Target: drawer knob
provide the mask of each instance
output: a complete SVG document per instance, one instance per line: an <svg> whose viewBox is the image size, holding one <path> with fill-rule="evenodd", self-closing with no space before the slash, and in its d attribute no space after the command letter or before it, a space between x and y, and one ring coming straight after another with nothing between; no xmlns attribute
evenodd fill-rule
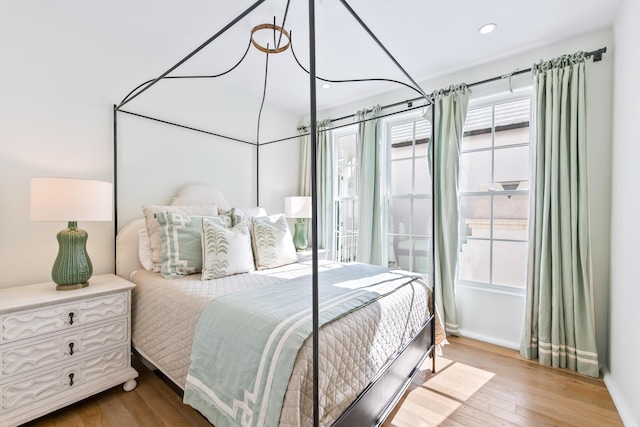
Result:
<svg viewBox="0 0 640 427"><path fill-rule="evenodd" d="M70 386L73 386L74 382L73 380L75 375L73 374L75 373L70 373L68 376L70 380Z"/></svg>
<svg viewBox="0 0 640 427"><path fill-rule="evenodd" d="M70 350L69 354L72 355L73 355L73 353L74 343L72 342L68 344Z"/></svg>
<svg viewBox="0 0 640 427"><path fill-rule="evenodd" d="M71 312L68 314L69 318L69 324L72 325L73 325L73 320L74 314L75 313Z"/></svg>

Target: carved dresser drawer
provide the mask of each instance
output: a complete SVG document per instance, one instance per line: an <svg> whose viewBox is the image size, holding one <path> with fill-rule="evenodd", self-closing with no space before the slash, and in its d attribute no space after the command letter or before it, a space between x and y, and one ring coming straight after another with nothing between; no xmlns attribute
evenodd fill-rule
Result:
<svg viewBox="0 0 640 427"><path fill-rule="evenodd" d="M45 283L5 289L0 289L0 426L15 426L122 383L126 391L134 390L138 373L131 367L130 324L130 301L133 284L114 275L92 276L89 287L67 291L57 291L54 283Z"/></svg>
<svg viewBox="0 0 640 427"><path fill-rule="evenodd" d="M78 360L72 365L63 365L38 371L38 375L27 375L23 377L18 377L13 381L1 386L0 402L2 402L1 412L14 410L37 402L41 403L53 397L58 398L66 394L73 395L80 387L88 385L128 366L130 355L126 345L121 347L98 353Z"/></svg>
<svg viewBox="0 0 640 427"><path fill-rule="evenodd" d="M129 334L128 330L129 326L126 317L117 321L88 327L69 333L50 337L37 341L24 343L1 350L1 359L2 375L13 375L52 365L58 361L81 357L86 353L116 344L126 343Z"/></svg>
<svg viewBox="0 0 640 427"><path fill-rule="evenodd" d="M129 304L128 294L124 293L120 293L79 301L71 303L61 304L9 314L2 317L2 342L8 342L76 328L93 322L127 314Z"/></svg>

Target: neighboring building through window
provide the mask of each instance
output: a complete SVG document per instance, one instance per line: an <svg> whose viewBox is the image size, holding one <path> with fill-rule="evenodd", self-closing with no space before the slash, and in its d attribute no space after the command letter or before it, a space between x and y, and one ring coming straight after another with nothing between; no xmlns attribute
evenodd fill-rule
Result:
<svg viewBox="0 0 640 427"><path fill-rule="evenodd" d="M460 240L457 279L457 284L498 287L506 291L523 292L526 284L527 266L529 199L531 93L527 93L471 102L468 110L461 150L459 187L460 195Z"/></svg>

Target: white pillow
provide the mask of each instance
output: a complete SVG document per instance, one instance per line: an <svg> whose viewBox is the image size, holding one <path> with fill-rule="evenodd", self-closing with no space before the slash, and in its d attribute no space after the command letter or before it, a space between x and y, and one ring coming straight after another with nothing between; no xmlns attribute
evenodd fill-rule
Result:
<svg viewBox="0 0 640 427"><path fill-rule="evenodd" d="M206 218L202 219L202 251L203 257L202 276L202 280L206 280L215 279L235 274L255 271L249 226L245 220L241 222L230 229L221 226Z"/></svg>
<svg viewBox="0 0 640 427"><path fill-rule="evenodd" d="M255 261L257 270L273 268L284 265L293 263L297 261L296 251L293 242L287 221L283 213L266 217L253 217L251 230Z"/></svg>
<svg viewBox="0 0 640 427"><path fill-rule="evenodd" d="M150 244L149 236L146 228L143 228L138 231L138 254L140 262L144 269L148 271L153 271L154 267L152 256L153 253Z"/></svg>
<svg viewBox="0 0 640 427"><path fill-rule="evenodd" d="M235 207L230 210L229 214L232 216L234 225L242 221L243 220L247 220L249 224L252 217L267 217L266 209L260 207L244 208L235 208Z"/></svg>
<svg viewBox="0 0 640 427"><path fill-rule="evenodd" d="M162 240L160 234L160 226L155 217L156 213L163 212L176 212L188 215L203 216L216 216L218 212L216 205L196 205L174 206L165 206L149 205L141 206L144 214L152 252L152 259L154 266L153 271L160 272L162 265Z"/></svg>

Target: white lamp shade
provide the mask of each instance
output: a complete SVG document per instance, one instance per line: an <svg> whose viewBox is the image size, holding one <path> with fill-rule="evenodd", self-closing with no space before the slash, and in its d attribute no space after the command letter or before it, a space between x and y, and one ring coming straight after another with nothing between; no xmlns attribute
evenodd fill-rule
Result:
<svg viewBox="0 0 640 427"><path fill-rule="evenodd" d="M296 197L285 197L285 216L291 218L312 218L312 202L311 197L298 196Z"/></svg>
<svg viewBox="0 0 640 427"><path fill-rule="evenodd" d="M112 184L108 182L65 178L31 178L31 192L30 217L32 221L111 221L113 210L113 197Z"/></svg>

